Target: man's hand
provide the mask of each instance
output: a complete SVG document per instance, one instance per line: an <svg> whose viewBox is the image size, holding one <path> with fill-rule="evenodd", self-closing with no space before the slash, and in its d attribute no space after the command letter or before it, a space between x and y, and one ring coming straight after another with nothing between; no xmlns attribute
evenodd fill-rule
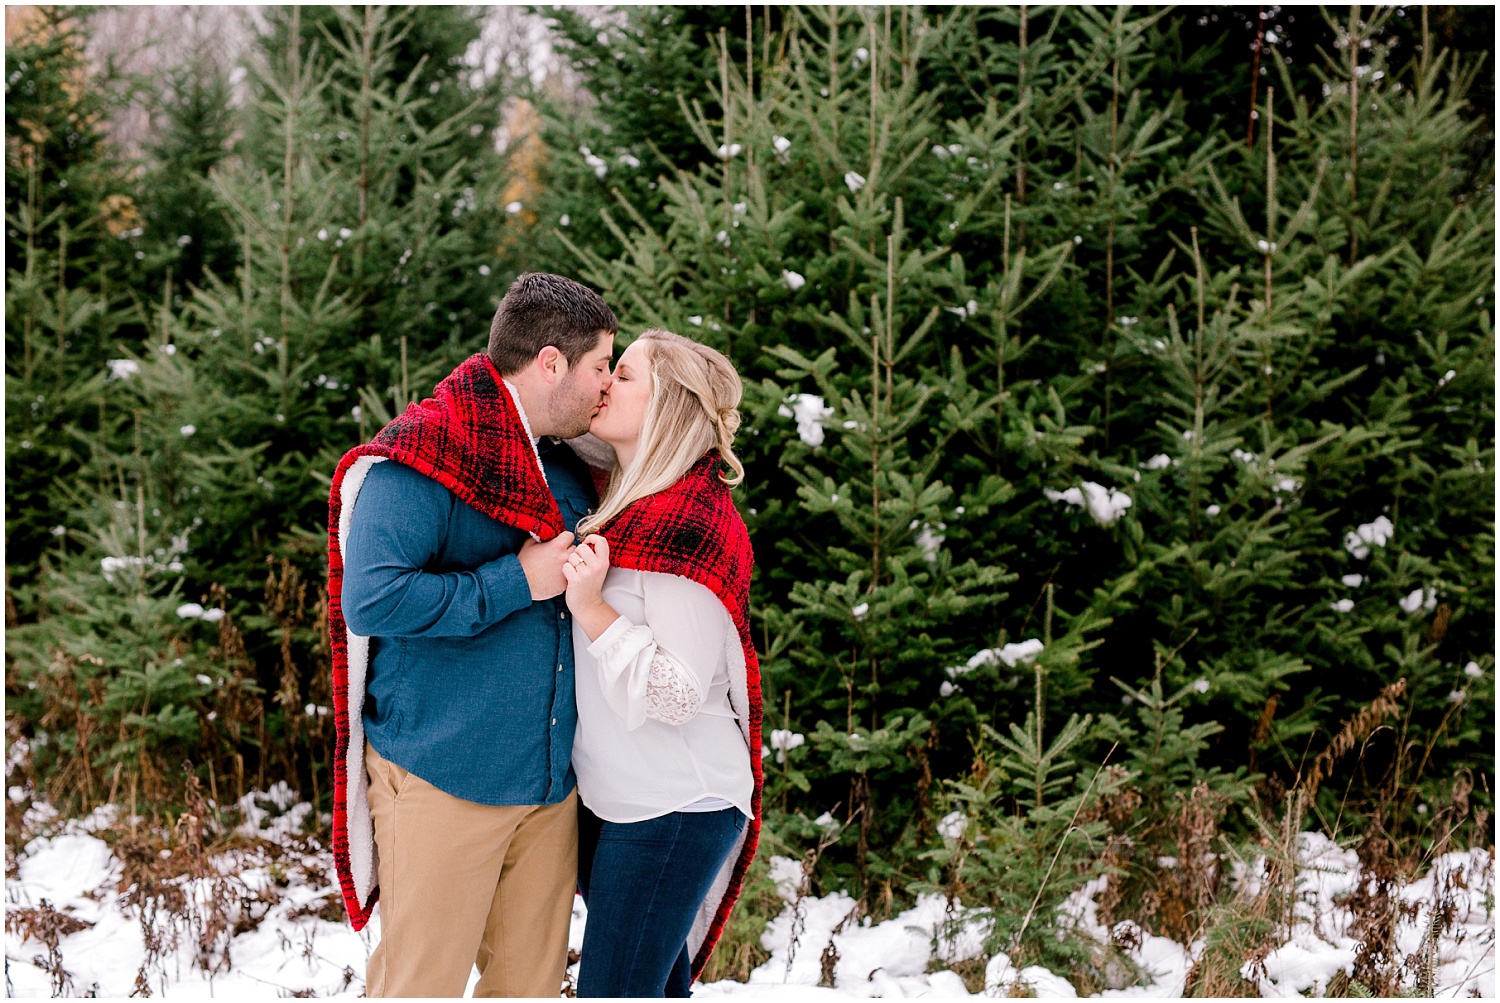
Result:
<svg viewBox="0 0 1500 1003"><path fill-rule="evenodd" d="M551 540L540 544L531 538L523 543L518 556L528 583L533 601L549 599L562 594L568 586L563 574L563 566L572 551L573 533L565 531Z"/></svg>

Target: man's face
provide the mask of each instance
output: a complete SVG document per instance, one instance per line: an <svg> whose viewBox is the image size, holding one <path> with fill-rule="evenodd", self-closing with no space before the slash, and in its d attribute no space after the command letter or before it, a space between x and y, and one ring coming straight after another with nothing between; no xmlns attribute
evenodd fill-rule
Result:
<svg viewBox="0 0 1500 1003"><path fill-rule="evenodd" d="M581 358L576 366L567 367L549 399L548 410L555 435L565 439L576 437L586 432L611 383L610 364L613 351L613 335L608 332L600 332L596 346Z"/></svg>

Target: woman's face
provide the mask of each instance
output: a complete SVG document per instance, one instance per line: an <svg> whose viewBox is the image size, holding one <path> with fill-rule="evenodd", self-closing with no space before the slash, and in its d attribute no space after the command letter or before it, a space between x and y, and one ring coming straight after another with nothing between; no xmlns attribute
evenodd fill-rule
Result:
<svg viewBox="0 0 1500 1003"><path fill-rule="evenodd" d="M623 352L615 366L613 380L596 415L592 420L589 431L600 439L614 446L636 443L640 435L653 385L650 367L650 349L645 343L637 341Z"/></svg>

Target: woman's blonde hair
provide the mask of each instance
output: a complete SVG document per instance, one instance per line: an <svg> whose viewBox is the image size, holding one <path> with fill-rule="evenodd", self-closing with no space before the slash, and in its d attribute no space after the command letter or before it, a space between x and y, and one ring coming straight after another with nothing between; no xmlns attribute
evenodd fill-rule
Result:
<svg viewBox="0 0 1500 1003"><path fill-rule="evenodd" d="M577 524L580 538L608 524L633 502L671 487L708 451L715 448L733 474L721 476L726 484L735 485L744 479L743 465L733 452L733 439L742 419L737 409L743 394L741 379L722 352L662 329L647 329L636 339L648 349L652 383L634 462L628 470L616 464L598 510Z"/></svg>

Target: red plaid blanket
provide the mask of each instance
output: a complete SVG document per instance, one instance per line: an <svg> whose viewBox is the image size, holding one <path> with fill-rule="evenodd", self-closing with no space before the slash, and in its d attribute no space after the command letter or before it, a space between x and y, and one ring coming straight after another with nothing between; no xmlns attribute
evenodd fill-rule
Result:
<svg viewBox="0 0 1500 1003"><path fill-rule="evenodd" d="M724 888L715 907L712 890L689 944L702 932L702 942L696 948L691 973L697 979L722 933L757 847L761 820L762 774L761 748L762 711L759 664L748 621L750 579L753 561L748 531L720 477L717 452L710 452L671 488L635 502L600 532L609 542L610 564L639 571L673 574L697 582L712 591L726 608L739 634L743 655L744 677L731 680L731 693L745 702L737 708L749 752L754 785L751 820L740 851L714 886Z"/></svg>
<svg viewBox="0 0 1500 1003"><path fill-rule="evenodd" d="M564 531L563 519L548 488L530 433L494 365L485 354L475 354L437 385L433 397L411 405L370 441L345 453L334 474L329 503L328 618L331 644L336 741L334 760L333 853L346 908L356 931L367 923L378 897L373 838L365 792L362 709L369 640L349 634L342 614L341 596L344 565L340 537L347 528L346 503L352 511L366 472L375 462L392 459L436 480L479 512L547 540Z"/></svg>

